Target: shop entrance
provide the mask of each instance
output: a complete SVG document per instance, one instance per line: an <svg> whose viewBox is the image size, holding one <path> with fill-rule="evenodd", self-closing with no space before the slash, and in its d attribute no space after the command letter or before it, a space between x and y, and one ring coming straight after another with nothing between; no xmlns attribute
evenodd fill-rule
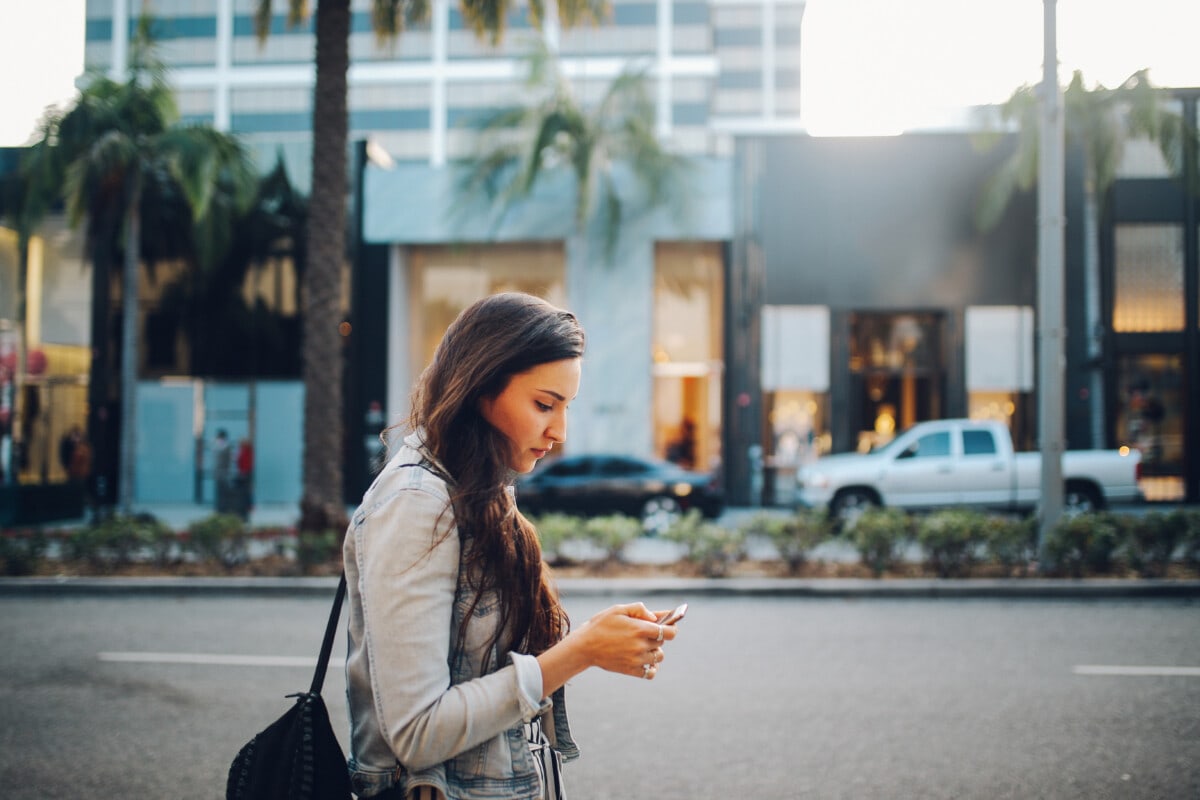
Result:
<svg viewBox="0 0 1200 800"><path fill-rule="evenodd" d="M941 352L942 314L927 312L887 313L860 313L851 314L850 403L849 415L852 441L859 452L867 452L889 442L896 434L917 422L940 418L943 413L944 380Z"/></svg>

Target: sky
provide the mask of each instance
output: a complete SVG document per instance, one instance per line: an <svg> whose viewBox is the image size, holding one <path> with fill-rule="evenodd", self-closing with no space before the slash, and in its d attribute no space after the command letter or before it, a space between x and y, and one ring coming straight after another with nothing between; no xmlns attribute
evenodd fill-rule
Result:
<svg viewBox="0 0 1200 800"><path fill-rule="evenodd" d="M802 123L814 135L881 135L919 127L941 126L961 118L964 107L1004 101L1018 86L1040 82L1043 46L1043 0L808 0L803 21L801 80ZM1200 30L1199 0L1057 0L1059 80L1065 84L1074 70L1081 70L1088 85L1116 86L1137 69L1149 68L1151 81L1159 86L1200 87L1200 59L1195 50L1196 31ZM70 101L83 66L85 0L0 0L0 147L26 144L46 106Z"/></svg>

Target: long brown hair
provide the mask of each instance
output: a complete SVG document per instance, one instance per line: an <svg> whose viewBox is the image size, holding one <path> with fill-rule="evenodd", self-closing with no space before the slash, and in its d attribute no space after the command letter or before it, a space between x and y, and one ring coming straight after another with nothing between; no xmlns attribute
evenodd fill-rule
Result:
<svg viewBox="0 0 1200 800"><path fill-rule="evenodd" d="M449 473L451 502L458 531L465 550L464 564L475 590L472 613L486 591L495 590L499 594L500 616L490 650L511 634L515 649L537 655L560 640L570 625L543 561L536 529L517 509L509 487L513 476L507 465L508 441L483 418L479 408L481 399L494 397L504 390L513 376L544 363L583 357L585 332L574 315L532 295L512 292L488 296L467 308L451 324L413 391L409 425L421 432L425 446Z"/></svg>

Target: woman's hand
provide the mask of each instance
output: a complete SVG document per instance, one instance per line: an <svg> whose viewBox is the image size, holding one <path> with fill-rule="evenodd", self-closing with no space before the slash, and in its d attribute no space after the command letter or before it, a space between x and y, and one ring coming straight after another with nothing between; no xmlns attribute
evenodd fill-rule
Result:
<svg viewBox="0 0 1200 800"><path fill-rule="evenodd" d="M665 655L661 645L675 638L676 630L674 625L659 625L655 620L667 612L652 613L642 602L613 606L597 614L554 646L538 657L543 673L543 693L547 696L575 675L593 666L612 672L653 680Z"/></svg>

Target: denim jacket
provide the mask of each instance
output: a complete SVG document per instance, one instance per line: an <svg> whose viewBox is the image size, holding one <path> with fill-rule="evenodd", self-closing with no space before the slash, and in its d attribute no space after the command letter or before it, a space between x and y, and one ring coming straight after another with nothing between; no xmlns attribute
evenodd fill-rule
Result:
<svg viewBox="0 0 1200 800"><path fill-rule="evenodd" d="M351 732L349 766L353 789L366 798L399 784L403 793L418 785L436 786L448 800L480 800L540 797L540 782L523 734L523 724L543 714L548 738L566 761L579 755L568 728L562 689L543 701L540 669L533 655L485 651L496 628L497 597L487 593L476 607L461 654L453 651L474 596L460 563L463 549L454 523L447 486L416 434L408 436L366 493L350 524L343 549L350 609L346 679Z"/></svg>

